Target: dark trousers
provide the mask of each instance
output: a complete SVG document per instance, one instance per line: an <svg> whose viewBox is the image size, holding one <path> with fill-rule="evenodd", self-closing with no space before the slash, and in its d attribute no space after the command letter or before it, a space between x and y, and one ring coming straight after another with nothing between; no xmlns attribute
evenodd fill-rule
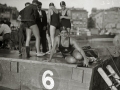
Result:
<svg viewBox="0 0 120 90"><path fill-rule="evenodd" d="M2 45L2 41L0 41L0 48Z"/></svg>
<svg viewBox="0 0 120 90"><path fill-rule="evenodd" d="M43 53L47 52L47 46L46 39L47 41L46 36L46 30L41 30L40 32L41 42L40 40L42 47L42 52L45 52Z"/></svg>

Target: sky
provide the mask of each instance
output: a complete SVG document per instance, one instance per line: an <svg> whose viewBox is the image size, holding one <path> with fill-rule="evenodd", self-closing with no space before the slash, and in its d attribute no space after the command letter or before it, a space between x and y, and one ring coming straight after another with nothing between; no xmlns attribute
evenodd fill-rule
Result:
<svg viewBox="0 0 120 90"><path fill-rule="evenodd" d="M60 3L61 1L65 1L66 3L66 7L69 7L82 8L86 9L88 12L89 15L91 12L91 10L92 8L105 9L112 7L120 7L120 0L37 0L42 2L42 7L44 8L48 8L49 7L49 3L53 2L55 4L56 8L60 9ZM27 2L32 2L32 0L0 0L0 3L5 4L5 2L8 6L12 6L17 7L17 8L19 11L24 8L24 4Z"/></svg>

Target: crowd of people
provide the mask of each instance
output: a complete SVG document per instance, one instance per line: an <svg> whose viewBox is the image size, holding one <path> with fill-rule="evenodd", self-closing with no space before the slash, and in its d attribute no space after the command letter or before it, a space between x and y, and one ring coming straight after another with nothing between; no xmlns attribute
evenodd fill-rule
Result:
<svg viewBox="0 0 120 90"><path fill-rule="evenodd" d="M42 4L41 2L37 0L33 0L32 3L27 2L26 4L25 2L25 6L19 13L19 15L17 20L21 22L18 36L19 36L19 51L21 55L25 55L28 57L30 57L30 41L33 33L36 41L35 43L36 51L36 56L43 56L46 54L50 54L50 57L48 61L51 61L53 56L53 54L57 52L57 49L61 52L67 63L77 63L81 62L82 59L85 66L88 66L88 59L83 50L71 36L69 35L71 27L71 12L70 10L66 8L66 3L63 1L60 2L60 5L61 9L59 12L56 8L53 2L49 4L48 17L47 16L45 11L43 10L42 9ZM8 37L9 36L8 33L11 33L11 31L7 30L10 32L6 32L7 34L5 35L3 35L4 38L2 39L0 38L1 41L6 37L4 36ZM26 35L25 44L24 46L24 38ZM48 42L48 50L47 48L47 44L46 39ZM40 50L40 45L42 46L42 50ZM58 35L56 35L56 32L59 31ZM24 49L26 50L23 50Z"/></svg>

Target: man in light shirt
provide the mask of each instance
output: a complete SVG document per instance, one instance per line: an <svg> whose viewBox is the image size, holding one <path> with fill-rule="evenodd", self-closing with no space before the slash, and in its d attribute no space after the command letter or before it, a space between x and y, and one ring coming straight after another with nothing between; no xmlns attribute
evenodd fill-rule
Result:
<svg viewBox="0 0 120 90"><path fill-rule="evenodd" d="M11 35L11 31L10 27L6 24L4 24L1 20L0 22L0 46L2 46L2 48L6 48L10 40Z"/></svg>

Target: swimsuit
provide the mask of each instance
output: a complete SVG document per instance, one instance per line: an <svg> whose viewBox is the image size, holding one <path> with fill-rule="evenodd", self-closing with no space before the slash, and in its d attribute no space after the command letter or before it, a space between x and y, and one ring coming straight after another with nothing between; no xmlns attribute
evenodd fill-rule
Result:
<svg viewBox="0 0 120 90"><path fill-rule="evenodd" d="M65 18L61 19L61 27L63 27L63 26L67 28L71 28L71 24L70 19L66 19ZM66 12L64 16L68 16L67 13L67 9ZM62 16L62 11L61 14Z"/></svg>
<svg viewBox="0 0 120 90"><path fill-rule="evenodd" d="M52 25L56 27L58 29L60 25L59 20L60 22L59 17L59 13L55 13L53 10L53 14L51 16L51 20L50 25Z"/></svg>
<svg viewBox="0 0 120 90"><path fill-rule="evenodd" d="M61 35L60 37L59 50L60 50L64 58L69 55L71 56L73 52L75 49L71 44L70 46L70 36L69 39L69 46L67 47L62 46L61 41Z"/></svg>

